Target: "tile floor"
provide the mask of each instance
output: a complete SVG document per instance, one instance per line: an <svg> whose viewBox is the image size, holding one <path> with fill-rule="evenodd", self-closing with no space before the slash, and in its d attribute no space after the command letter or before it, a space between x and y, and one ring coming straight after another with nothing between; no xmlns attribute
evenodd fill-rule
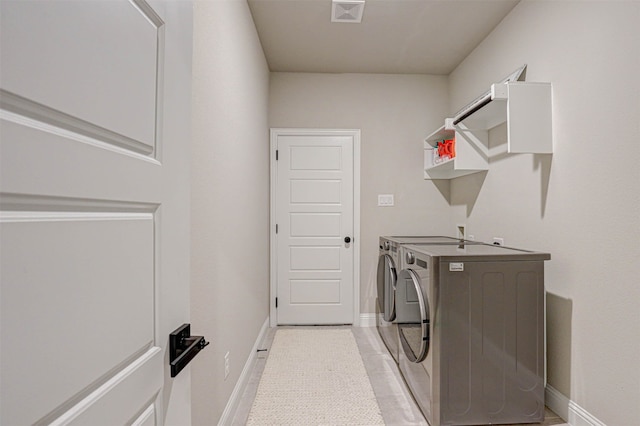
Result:
<svg viewBox="0 0 640 426"><path fill-rule="evenodd" d="M428 426L428 425L409 393L393 359L387 350L379 336L375 327L351 327L356 340L386 425L393 426ZM260 352L252 373L239 405L232 423L233 426L241 426L245 424L255 397L260 378L265 365L268 352ZM562 419L547 408L545 421L541 426L566 425ZM271 327L267 333L263 347L270 348L276 329Z"/></svg>

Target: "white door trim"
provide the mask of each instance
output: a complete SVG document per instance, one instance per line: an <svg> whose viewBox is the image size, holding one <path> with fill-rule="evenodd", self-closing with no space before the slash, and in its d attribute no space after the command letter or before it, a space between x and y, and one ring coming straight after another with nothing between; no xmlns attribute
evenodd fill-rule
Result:
<svg viewBox="0 0 640 426"><path fill-rule="evenodd" d="M354 229L353 246L354 254L353 277L353 310L354 326L360 326L360 205L360 129L309 129L287 128L271 128L270 133L270 278L269 307L270 327L277 327L277 313L275 305L275 299L277 292L277 268L276 219L276 199L277 177L276 149L278 136L287 135L314 136L318 135L329 136L353 136L353 223Z"/></svg>

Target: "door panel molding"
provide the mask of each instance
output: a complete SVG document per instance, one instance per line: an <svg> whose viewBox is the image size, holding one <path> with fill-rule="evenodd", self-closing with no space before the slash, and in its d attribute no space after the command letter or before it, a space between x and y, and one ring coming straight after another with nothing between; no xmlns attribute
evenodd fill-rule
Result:
<svg viewBox="0 0 640 426"><path fill-rule="evenodd" d="M131 2L146 19L154 26L158 29L164 25L164 21L148 3L144 0L131 0Z"/></svg>
<svg viewBox="0 0 640 426"><path fill-rule="evenodd" d="M276 198L277 192L277 149L279 136L315 136L321 142L323 137L332 138L343 136L353 140L353 231L351 249L353 253L353 325L360 326L360 206L360 129L311 129L289 128L272 128L270 132L270 151L271 155L270 164L270 268L270 326L274 327L278 325L276 303L278 276L277 278L278 261L277 234L276 230L277 220ZM333 149L328 149L323 152L330 155ZM305 213L295 213L300 216ZM282 223L279 230L282 231ZM323 150L319 150L321 155Z"/></svg>
<svg viewBox="0 0 640 426"><path fill-rule="evenodd" d="M13 42L4 44L0 54L2 63L11 63L15 66L3 68L3 88L8 92L98 127L104 128L153 148L156 142L156 133L158 129L159 90L162 86L164 43L164 22L144 0L122 1L98 2L12 2L3 8L3 38ZM34 37L34 31L38 34L46 34L46 37ZM110 107L116 104L120 106L115 111Z"/></svg>
<svg viewBox="0 0 640 426"><path fill-rule="evenodd" d="M78 397L78 390L88 398L86 389L93 388L122 368L131 356L154 344L156 284L155 264L156 246L154 215L150 213L34 212L14 212L0 213L0 229L3 239L3 247L12 247L0 258L3 286L3 297L12 302L2 307L2 318L12 323L21 318L32 326L28 334L19 328L3 328L3 337L19 350L3 350L3 389L12 389L7 395L7 414L11 419L21 416L30 423L52 411L57 413ZM19 385L26 382L39 385L28 388Z"/></svg>
<svg viewBox="0 0 640 426"><path fill-rule="evenodd" d="M155 149L153 145L104 128L82 119L38 103L5 90L0 89L0 110L4 111L0 118L22 125L56 134L67 135L63 130L97 140L104 143L113 145L119 148L130 150L138 154L151 155Z"/></svg>
<svg viewBox="0 0 640 426"><path fill-rule="evenodd" d="M83 213L81 212L102 213L154 213L160 205L155 203L133 202L65 197L9 193L2 192L0 202L0 211L5 212L68 212Z"/></svg>
<svg viewBox="0 0 640 426"><path fill-rule="evenodd" d="M149 380L154 371L163 367L161 348L155 346L150 348L130 364L84 398L77 404L72 406L63 414L50 424L50 426L73 425L89 425L130 424L138 415L139 407L149 403L157 398L162 386L162 380L156 374L154 380ZM152 400L148 402L148 395L153 395ZM147 392L140 392L143 388Z"/></svg>

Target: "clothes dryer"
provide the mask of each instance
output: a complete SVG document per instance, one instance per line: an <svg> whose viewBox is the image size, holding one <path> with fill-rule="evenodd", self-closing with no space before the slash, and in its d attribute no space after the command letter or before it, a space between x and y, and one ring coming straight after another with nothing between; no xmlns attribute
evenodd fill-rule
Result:
<svg viewBox="0 0 640 426"><path fill-rule="evenodd" d="M544 417L544 260L550 259L550 254L533 252L484 244L464 244L459 246L445 245L402 245L399 256L405 257L406 267L398 274L396 294L396 319L399 350L399 369L420 409L431 426L524 423L542 422Z"/></svg>
<svg viewBox="0 0 640 426"><path fill-rule="evenodd" d="M465 240L444 236L380 236L379 241L379 256L377 268L376 326L383 341L397 364L399 351L397 333L397 328L395 322L395 297L397 273L403 268L402 260L398 255L400 246L404 244L438 244L457 245L464 244Z"/></svg>

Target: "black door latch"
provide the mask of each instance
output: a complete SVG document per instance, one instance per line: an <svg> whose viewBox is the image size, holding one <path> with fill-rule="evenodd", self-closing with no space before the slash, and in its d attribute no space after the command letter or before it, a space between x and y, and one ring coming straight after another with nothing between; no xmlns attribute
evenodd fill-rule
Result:
<svg viewBox="0 0 640 426"><path fill-rule="evenodd" d="M201 350L205 348L209 344L203 336L190 336L190 324L183 324L182 326L175 330L170 335L170 355L171 377L175 377L197 354Z"/></svg>

